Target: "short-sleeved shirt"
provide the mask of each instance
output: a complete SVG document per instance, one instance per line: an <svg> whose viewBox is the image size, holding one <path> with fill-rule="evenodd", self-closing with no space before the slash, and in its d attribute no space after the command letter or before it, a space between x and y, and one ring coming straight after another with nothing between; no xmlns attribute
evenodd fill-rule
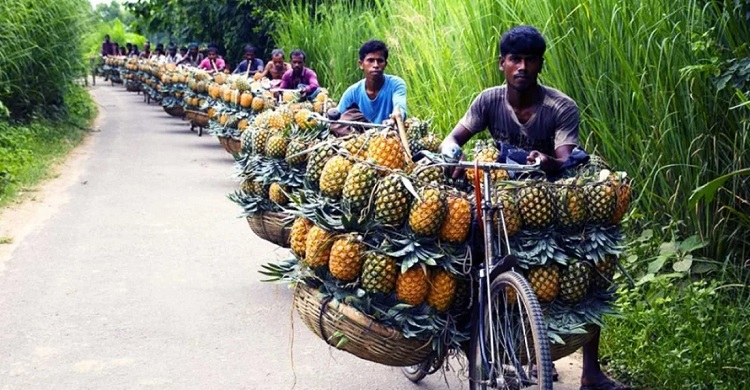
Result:
<svg viewBox="0 0 750 390"><path fill-rule="evenodd" d="M407 88L404 80L399 77L385 74L385 81L378 94L374 99L370 99L367 93L364 79L350 86L343 95L339 103L338 110L342 113L356 104L366 119L373 123L382 123L384 120L389 119L394 110L397 105L405 118L407 112L406 107L406 96Z"/></svg>
<svg viewBox="0 0 750 390"><path fill-rule="evenodd" d="M213 65L210 58L205 57L199 66L199 68L209 71L217 70L220 71L224 70L225 66L226 66L224 60L220 57L216 57Z"/></svg>
<svg viewBox="0 0 750 390"><path fill-rule="evenodd" d="M319 84L316 73L312 70L304 66L302 70L298 76L294 74L294 70L290 69L283 74L281 80L280 88L285 89L297 89L300 85L304 85L306 93L310 94L319 88Z"/></svg>
<svg viewBox="0 0 750 390"><path fill-rule="evenodd" d="M478 133L488 128L495 142L503 142L529 151L536 150L545 154L554 156L556 148L567 145L578 146L579 111L575 102L565 94L553 88L538 85L542 92L537 110L525 124L520 123L506 98L507 85L485 89L474 101L469 109L459 123L473 134Z"/></svg>
<svg viewBox="0 0 750 390"><path fill-rule="evenodd" d="M258 72L263 72L264 68L264 64L262 60L258 58L252 59L252 63L248 72L248 60L243 60L238 66L233 73L239 74L240 73L247 73L253 75Z"/></svg>

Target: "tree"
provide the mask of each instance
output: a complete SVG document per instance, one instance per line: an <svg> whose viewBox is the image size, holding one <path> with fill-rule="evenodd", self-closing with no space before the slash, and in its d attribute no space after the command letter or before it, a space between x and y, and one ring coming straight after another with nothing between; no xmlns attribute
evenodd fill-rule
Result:
<svg viewBox="0 0 750 390"><path fill-rule="evenodd" d="M95 15L99 18L99 20L105 23L109 23L117 19L118 19L127 27L135 21L135 17L116 0L112 0L109 4L102 3L95 6L94 11Z"/></svg>

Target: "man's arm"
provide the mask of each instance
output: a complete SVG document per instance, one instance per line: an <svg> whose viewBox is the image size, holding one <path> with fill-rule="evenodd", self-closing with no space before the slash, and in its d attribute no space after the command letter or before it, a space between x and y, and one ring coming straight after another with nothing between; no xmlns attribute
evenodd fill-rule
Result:
<svg viewBox="0 0 750 390"><path fill-rule="evenodd" d="M397 82L393 92L392 99L394 108L399 107L401 111L402 115L402 119L405 119L407 114L407 87L405 81L396 78Z"/></svg>
<svg viewBox="0 0 750 390"><path fill-rule="evenodd" d="M312 93L320 87L317 77L316 73L313 70L309 69L309 76L305 93L308 94Z"/></svg>
<svg viewBox="0 0 750 390"><path fill-rule="evenodd" d="M540 161L541 169L548 173L553 173L559 170L562 165L566 162L572 153L575 147L574 145L564 145L555 149L555 156L550 156L535 150L531 152L527 158L527 162L531 164L535 163L537 157Z"/></svg>
<svg viewBox="0 0 750 390"><path fill-rule="evenodd" d="M568 159L578 144L579 110L572 100L562 108L557 112L557 125L555 130L554 141L555 149L554 156L547 155L535 150L530 153L528 157L529 164L533 164L535 159L539 158L543 170L548 173L553 173L560 170L562 166Z"/></svg>
<svg viewBox="0 0 750 390"><path fill-rule="evenodd" d="M289 70L282 75L281 82L279 86L280 89L291 89L292 86L289 84L291 84L292 74L293 70Z"/></svg>
<svg viewBox="0 0 750 390"><path fill-rule="evenodd" d="M268 62L265 67L260 77L262 78L265 77L269 77L271 67L274 66L271 64L273 64L272 62Z"/></svg>

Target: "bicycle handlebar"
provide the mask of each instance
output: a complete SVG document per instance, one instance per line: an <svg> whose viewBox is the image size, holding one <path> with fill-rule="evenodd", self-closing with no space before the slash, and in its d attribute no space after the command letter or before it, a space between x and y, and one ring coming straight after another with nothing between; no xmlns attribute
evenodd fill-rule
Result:
<svg viewBox="0 0 750 390"><path fill-rule="evenodd" d="M533 164L525 165L491 162L452 161L444 162L436 162L429 165L437 166L470 169L475 168L485 171L498 170L502 169L503 170L517 172L543 172L541 169L541 159L537 157ZM434 161L438 159L435 154L427 151L421 151L414 156L415 161L425 158L431 161ZM447 157L440 155L443 160L447 159Z"/></svg>

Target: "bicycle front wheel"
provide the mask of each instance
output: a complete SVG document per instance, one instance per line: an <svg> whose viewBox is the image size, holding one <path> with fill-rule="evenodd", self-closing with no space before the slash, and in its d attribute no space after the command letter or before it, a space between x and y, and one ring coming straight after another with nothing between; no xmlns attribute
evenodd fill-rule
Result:
<svg viewBox="0 0 750 390"><path fill-rule="evenodd" d="M530 387L541 390L552 390L552 364L546 327L538 301L529 284L520 274L511 271L500 274L492 281L488 298L480 302L472 330L471 346L469 352L470 374L470 388L474 390L497 389L522 389Z"/></svg>

